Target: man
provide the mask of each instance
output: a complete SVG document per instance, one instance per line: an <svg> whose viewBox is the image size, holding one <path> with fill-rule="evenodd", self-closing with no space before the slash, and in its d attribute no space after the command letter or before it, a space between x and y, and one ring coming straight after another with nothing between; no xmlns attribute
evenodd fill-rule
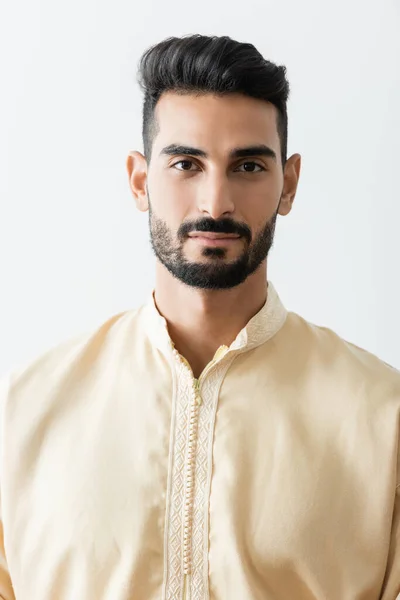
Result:
<svg viewBox="0 0 400 600"><path fill-rule="evenodd" d="M287 102L289 90L285 69L264 60L254 47L228 38L197 36L167 39L143 54L139 79L145 94L143 117L144 155L133 151L127 161L130 185L140 211L149 211L151 241L157 260L155 289L145 306L114 316L92 333L61 344L3 382L1 483L3 538L0 593L5 600L206 600L393 600L400 597L400 491L399 454L400 374L377 358L285 309L267 275L267 256L272 245L276 219L290 212L299 180L300 155L287 156Z"/></svg>

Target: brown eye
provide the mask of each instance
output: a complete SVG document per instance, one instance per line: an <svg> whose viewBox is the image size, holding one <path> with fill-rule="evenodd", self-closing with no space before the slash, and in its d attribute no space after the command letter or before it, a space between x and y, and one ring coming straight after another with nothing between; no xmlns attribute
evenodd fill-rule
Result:
<svg viewBox="0 0 400 600"><path fill-rule="evenodd" d="M189 168L194 164L192 161L188 160L181 160L174 164L173 167L177 167L177 165L181 165L183 167L177 169L183 171L188 171L192 170Z"/></svg>
<svg viewBox="0 0 400 600"><path fill-rule="evenodd" d="M244 172L254 173L257 172L265 171L266 169L257 163L252 161L248 161L239 166L237 170L241 169L240 168L240 167L244 167Z"/></svg>

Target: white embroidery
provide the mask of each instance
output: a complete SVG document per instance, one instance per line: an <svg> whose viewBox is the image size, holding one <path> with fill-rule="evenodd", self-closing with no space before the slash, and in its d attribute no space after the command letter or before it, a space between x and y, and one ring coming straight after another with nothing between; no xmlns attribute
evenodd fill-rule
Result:
<svg viewBox="0 0 400 600"><path fill-rule="evenodd" d="M269 283L267 303L239 334L226 353L220 360L210 364L204 376L200 377L201 406L194 407L194 380L192 372L176 351L171 351L171 341L167 333L166 323L156 311L152 315L153 323L149 325L157 347L172 358L174 378L173 421L171 425L170 468L168 484L165 541L165 568L163 600L181 600L184 592L185 577L189 577L189 600L209 600L208 579L209 498L211 485L214 426L220 389L225 376L233 361L237 356L266 342L283 327L287 314L273 287ZM157 337L157 327L162 326L163 336ZM192 444L194 433L197 439ZM189 421L192 415L192 427Z"/></svg>
<svg viewBox="0 0 400 600"><path fill-rule="evenodd" d="M227 360L223 360L215 366L205 380L200 391L202 399L199 416L196 464L194 508L192 531L192 561L191 600L208 600L209 596L208 581L208 548L209 526L209 502L212 468L212 457L214 433L214 426L217 409L220 388L226 373L235 357L235 354Z"/></svg>
<svg viewBox="0 0 400 600"><path fill-rule="evenodd" d="M190 400L192 396L192 388L187 368L182 363L178 363L175 368L176 377L175 406L175 419L172 426L171 445L172 458L171 463L171 470L169 474L169 500L167 504L166 535L166 550L165 596L166 600L177 600L182 597L183 585L183 534L184 512L185 480L185 463L187 448Z"/></svg>

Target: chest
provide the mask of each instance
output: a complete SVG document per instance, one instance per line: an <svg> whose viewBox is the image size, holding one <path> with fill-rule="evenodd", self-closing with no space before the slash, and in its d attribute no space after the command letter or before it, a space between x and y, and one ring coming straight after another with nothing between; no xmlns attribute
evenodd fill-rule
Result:
<svg viewBox="0 0 400 600"><path fill-rule="evenodd" d="M390 455L389 439L363 425L359 412L343 413L338 407L330 409L325 395L310 397L310 390L298 389L295 394L279 394L274 382L265 376L250 386L240 377L229 377L230 362L220 363L198 384L182 366L170 377L122 378L90 395L78 389L72 398L55 397L48 409L38 412L28 427L10 443L4 502L6 535L11 567L19 580L36 587L37 597L52 597L64 580L77 587L76 598L128 599L145 589L146 598L179 598L185 588L193 600L207 598L208 593L222 599L225 580L242 590L240 598L250 597L246 591L271 585L284 592L284 582L292 580L299 587L310 577L314 587L327 584L328 573L352 579L342 558L347 552L367 567L373 562L370 549L379 546L384 528L385 482L389 475L382 467L382 458ZM367 489L370 476L378 483L373 494Z"/></svg>

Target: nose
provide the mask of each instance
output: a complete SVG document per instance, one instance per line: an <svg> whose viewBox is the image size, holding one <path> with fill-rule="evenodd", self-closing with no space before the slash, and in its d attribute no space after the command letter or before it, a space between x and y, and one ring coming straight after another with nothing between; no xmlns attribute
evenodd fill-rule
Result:
<svg viewBox="0 0 400 600"><path fill-rule="evenodd" d="M216 220L222 217L230 215L234 212L235 206L232 195L232 191L227 177L219 174L211 174L209 173L198 190L198 210L202 213Z"/></svg>

